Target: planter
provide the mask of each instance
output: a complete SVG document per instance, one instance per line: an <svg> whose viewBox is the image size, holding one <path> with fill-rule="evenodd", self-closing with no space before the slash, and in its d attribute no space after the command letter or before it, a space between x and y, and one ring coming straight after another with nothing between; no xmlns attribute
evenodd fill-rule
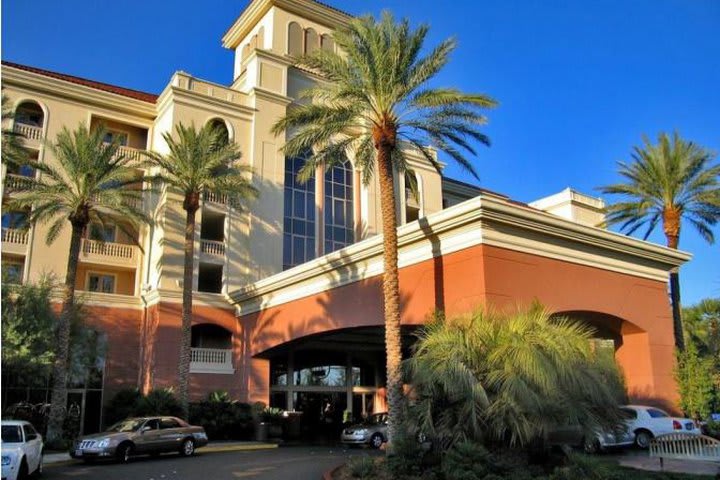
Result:
<svg viewBox="0 0 720 480"><path fill-rule="evenodd" d="M265 422L261 422L256 424L255 433L255 440L258 442L267 442L268 438L270 424Z"/></svg>

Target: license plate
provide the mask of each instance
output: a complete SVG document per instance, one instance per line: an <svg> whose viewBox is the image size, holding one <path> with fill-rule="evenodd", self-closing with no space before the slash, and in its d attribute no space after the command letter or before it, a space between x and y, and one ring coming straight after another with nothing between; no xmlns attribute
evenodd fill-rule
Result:
<svg viewBox="0 0 720 480"><path fill-rule="evenodd" d="M82 450L80 449L76 449L75 454L77 456L82 456Z"/></svg>

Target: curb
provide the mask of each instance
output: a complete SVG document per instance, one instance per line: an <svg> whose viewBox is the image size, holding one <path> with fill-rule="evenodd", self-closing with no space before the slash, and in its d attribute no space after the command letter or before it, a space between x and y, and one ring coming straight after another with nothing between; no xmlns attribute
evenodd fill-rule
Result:
<svg viewBox="0 0 720 480"><path fill-rule="evenodd" d="M342 463L338 465L327 471L324 472L321 480L333 480L333 478L334 474L342 468L345 464L346 463Z"/></svg>
<svg viewBox="0 0 720 480"><path fill-rule="evenodd" d="M202 447L198 451L201 453L218 453L238 451L252 451L278 448L278 444L272 443L262 443L264 444L240 445L219 446L213 447ZM78 459L68 459L43 464L43 468L52 468L58 466L65 466L75 464L82 461Z"/></svg>

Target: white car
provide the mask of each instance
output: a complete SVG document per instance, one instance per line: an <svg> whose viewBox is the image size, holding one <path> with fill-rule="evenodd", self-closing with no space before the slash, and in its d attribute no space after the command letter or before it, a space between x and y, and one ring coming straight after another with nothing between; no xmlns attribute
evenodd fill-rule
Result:
<svg viewBox="0 0 720 480"><path fill-rule="evenodd" d="M43 463L43 441L41 437L30 423L25 421L6 420L1 422L2 457L2 480L26 479L30 474L42 473Z"/></svg>
<svg viewBox="0 0 720 480"><path fill-rule="evenodd" d="M635 436L635 444L640 448L647 449L653 437L669 433L685 433L699 435L702 433L693 420L686 418L672 417L662 410L651 406L631 405L627 405L620 408L629 416L628 425L629 431L633 432Z"/></svg>

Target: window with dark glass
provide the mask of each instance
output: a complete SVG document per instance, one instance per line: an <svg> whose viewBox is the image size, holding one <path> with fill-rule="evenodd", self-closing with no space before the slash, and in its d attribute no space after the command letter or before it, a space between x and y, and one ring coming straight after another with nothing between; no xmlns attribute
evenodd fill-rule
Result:
<svg viewBox="0 0 720 480"><path fill-rule="evenodd" d="M287 269L311 260L316 257L315 240L315 178L311 177L304 183L299 183L297 176L307 160L303 157L286 158L285 165L283 244L283 269Z"/></svg>
<svg viewBox="0 0 720 480"><path fill-rule="evenodd" d="M326 172L324 182L324 214L325 226L324 245L326 254L342 248L353 243L354 239L353 204L353 170L350 161L346 161L342 164L337 165Z"/></svg>
<svg viewBox="0 0 720 480"><path fill-rule="evenodd" d="M94 274L90 274L88 277L88 286L87 290L93 292L114 293L115 279L114 275Z"/></svg>

